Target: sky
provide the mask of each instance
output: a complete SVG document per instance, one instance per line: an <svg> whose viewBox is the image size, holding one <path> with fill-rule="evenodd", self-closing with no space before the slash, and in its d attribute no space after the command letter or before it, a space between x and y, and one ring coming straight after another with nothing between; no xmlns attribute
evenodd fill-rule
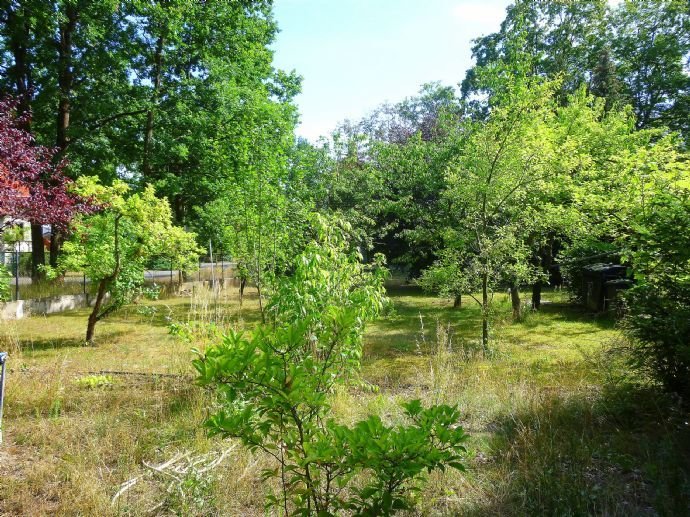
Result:
<svg viewBox="0 0 690 517"><path fill-rule="evenodd" d="M275 14L280 30L275 45L275 65L282 70L296 70L303 78L301 95L296 99L301 113L301 123L297 130L298 135L314 141L320 136L329 135L344 119L359 120L384 102L397 102L416 94L424 83L439 81L445 85L457 85L472 65L471 51L472 39L497 31L505 15L505 10L512 0L275 0ZM611 5L619 4L620 0L608 0Z"/></svg>
<svg viewBox="0 0 690 517"><path fill-rule="evenodd" d="M457 85L472 64L471 53L472 39L498 30L510 0L275 0L275 16L281 31L274 45L276 67L285 70L295 70L303 77L302 92L296 100L301 114L301 122L297 134L314 141L321 135L328 135L343 119L358 120L384 102L396 102L416 94L424 83L439 81L446 85Z"/></svg>

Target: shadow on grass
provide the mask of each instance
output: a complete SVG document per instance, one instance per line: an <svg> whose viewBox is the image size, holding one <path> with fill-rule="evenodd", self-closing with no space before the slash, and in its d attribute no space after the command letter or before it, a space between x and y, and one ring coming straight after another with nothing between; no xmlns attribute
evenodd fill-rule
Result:
<svg viewBox="0 0 690 517"><path fill-rule="evenodd" d="M620 386L595 393L568 395L545 393L537 409L505 416L491 426L497 430L491 443L493 461L475 468L493 470L490 477L496 481L485 504L470 515L686 515L690 509L690 427L687 423L687 412L672 399L651 389L626 386Z"/></svg>
<svg viewBox="0 0 690 517"><path fill-rule="evenodd" d="M87 347L84 334L79 337L54 338L48 337L40 339L20 339L19 343L23 352L31 352L71 348L80 348ZM105 330L99 334L97 327L96 343L103 343L116 340L130 333L129 331ZM83 329L85 335L86 329L86 324Z"/></svg>
<svg viewBox="0 0 690 517"><path fill-rule="evenodd" d="M569 303L546 303L541 306L539 311L535 313L528 313L526 319L519 324L527 328L543 327L554 327L564 322L575 323L586 323L595 325L601 329L611 329L615 328L616 322L614 318L607 314L595 314L580 306Z"/></svg>

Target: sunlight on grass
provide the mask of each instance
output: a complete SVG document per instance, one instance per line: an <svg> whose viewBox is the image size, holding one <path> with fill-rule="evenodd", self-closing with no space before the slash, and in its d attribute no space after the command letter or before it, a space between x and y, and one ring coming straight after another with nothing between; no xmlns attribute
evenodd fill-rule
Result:
<svg viewBox="0 0 690 517"><path fill-rule="evenodd" d="M481 351L479 309L470 299L459 309L412 288L397 288L390 291L393 304L388 315L371 326L366 335L362 386L339 390L332 398L333 415L348 423L374 413L391 423L401 420L400 402L417 396L425 402L458 404L463 414L462 424L471 435L467 473L434 474L417 502L421 514L473 515L578 514L589 512L628 515L652 506L673 511L673 501L684 501L685 468L677 457L664 452L690 438L687 429L672 429L676 420L660 417L670 406L651 393L632 404L630 392L607 382L618 367L602 354L619 335L610 320L592 316L564 303L561 293L546 293L543 310L513 324L508 301L498 294L489 355ZM211 397L192 383L191 347L169 333L170 322L217 321L223 326L252 328L259 320L255 293L249 293L240 312L238 293L234 289L217 295L207 291L129 306L97 326L97 347L83 347L87 310L1 323L0 347L10 351L5 422L5 436L0 465L0 513L21 514L30 508L37 513L144 514L162 501L171 513L183 508L193 513L206 505L223 514L262 515L265 487L259 477L266 460L239 449L215 473L210 483L192 486L196 499L171 499L164 483L149 479L111 507L110 500L121 483L146 471L143 463L163 462L177 451L205 452L224 446L219 440L207 438L201 426ZM79 381L104 371L168 374L172 377L113 375L108 383Z"/></svg>

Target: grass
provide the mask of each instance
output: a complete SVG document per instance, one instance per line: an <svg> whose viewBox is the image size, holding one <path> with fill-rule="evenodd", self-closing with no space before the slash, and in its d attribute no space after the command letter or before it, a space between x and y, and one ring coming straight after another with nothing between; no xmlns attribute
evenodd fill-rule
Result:
<svg viewBox="0 0 690 517"><path fill-rule="evenodd" d="M479 344L479 310L471 299L458 311L448 302L429 297L412 288L391 288L392 310L367 331L362 376L379 390L355 388L339 391L333 398L333 412L344 421L352 421L374 412L391 422L399 418L398 402L417 396L427 403L445 402L460 405L464 416L462 423L471 436L465 473L433 474L417 501L419 515L684 515L689 509L690 436L687 414L673 401L628 375L620 361L606 352L619 338L612 321L592 316L568 305L560 292L547 293L543 311L512 324L508 301L497 295L491 350L486 355ZM168 490L171 481L154 473L111 505L111 499L122 482L149 471L143 463L161 463L180 451L197 455L226 448L229 444L207 437L201 427L210 396L191 382L190 346L169 333L170 321L220 321L225 325L251 328L257 322L256 299L249 297L240 313L236 291L229 291L217 301L206 292L187 298L172 298L128 307L97 326L97 347L82 347L87 312L81 311L0 324L0 348L11 351L4 429L6 442L0 447L0 514L137 515L150 513L196 515L263 515L264 487L259 477L266 460L238 449L207 478L187 477L179 490ZM171 377L122 375L102 372L157 372Z"/></svg>
<svg viewBox="0 0 690 517"><path fill-rule="evenodd" d="M10 286L12 299L28 300L46 298L65 295L76 295L86 293L93 294L95 288L92 284L88 282L84 285L82 276L75 273L70 273L64 281L37 281L29 283L20 283L18 293L13 278Z"/></svg>
<svg viewBox="0 0 690 517"><path fill-rule="evenodd" d="M93 295L97 292L97 284L85 279L82 273L74 272L68 272L62 281L54 281L45 280L29 281L30 272L22 272L19 287L17 292L14 276L10 282L10 289L11 299L27 300L47 298L65 295L77 295L87 293ZM224 279L230 281L234 276L234 270L229 266L217 266L212 267L205 267L195 271L186 273L187 282L206 281ZM177 288L180 277L176 269L170 277L166 274L147 281L146 285L155 285L165 292L169 291L171 286Z"/></svg>

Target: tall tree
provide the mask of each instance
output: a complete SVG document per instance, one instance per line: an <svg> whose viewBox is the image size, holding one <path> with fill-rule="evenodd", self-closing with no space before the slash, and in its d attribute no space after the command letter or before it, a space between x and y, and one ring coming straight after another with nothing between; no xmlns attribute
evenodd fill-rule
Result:
<svg viewBox="0 0 690 517"><path fill-rule="evenodd" d="M271 125L283 137L291 132L297 118L291 100L299 89L299 80L295 75L273 70L270 46L277 31L271 15L271 2L246 0L234 2L190 2L179 0L162 0L154 2L130 2L130 16L136 28L134 39L138 57L132 63L134 82L147 112L133 133L132 172L143 181L155 183L158 192L170 199L176 220L185 224L192 208L215 200L226 182L236 175L246 162L247 143L255 135L265 133ZM220 148L230 158L220 165L216 159Z"/></svg>
<svg viewBox="0 0 690 517"><path fill-rule="evenodd" d="M29 112L17 117L19 101L5 98L0 100L0 235L8 228L20 221L27 221L39 227L44 224L51 224L64 229L75 215L89 210L88 201L70 191L71 181L63 175L64 162L54 163L54 150L36 144L31 134L27 131Z"/></svg>
<svg viewBox="0 0 690 517"><path fill-rule="evenodd" d="M246 161L241 157L219 169L212 156L218 142L237 142L234 152L240 153L256 132L268 131L271 124L283 135L292 131L296 117L291 100L299 89L299 77L272 69L270 45L276 32L269 0L244 0L222 2L83 0L28 1L0 0L0 66L7 72L0 77L0 90L21 94L34 113L32 129L41 144L59 147L58 155L70 157L67 173L72 177L95 174L108 183L119 177L137 188L153 182L159 194L170 198L176 221L185 222L192 209L216 198L224 183L232 177L233 169ZM40 228L36 228L35 265L44 263L43 248L39 241ZM269 104L276 105L272 120L254 114ZM55 259L58 246L52 246L51 261Z"/></svg>
<svg viewBox="0 0 690 517"><path fill-rule="evenodd" d="M610 22L613 36L612 44L619 75L625 86L624 92L631 101L636 113L636 124L638 128L665 125L684 132L686 139L690 137L689 115L690 79L687 66L690 55L690 4L683 0L638 0L622 2L613 12Z"/></svg>
<svg viewBox="0 0 690 517"><path fill-rule="evenodd" d="M127 66L122 51L129 39L126 29L126 22L119 8L119 2L112 0L100 0L96 2L73 0L49 2L18 2L4 0L0 8L0 14L3 18L0 31L1 65L8 71L0 79L0 89L20 96L22 111L32 110L32 130L39 143L58 148L54 158L58 161L69 154L70 161L66 173L72 177L85 173L113 177L117 162L113 157L112 146L103 133L104 128L119 117L114 106L127 105L121 94L128 89ZM32 225L32 233L34 270L45 262L41 226ZM51 261L55 263L58 243L55 239L51 246Z"/></svg>
<svg viewBox="0 0 690 517"><path fill-rule="evenodd" d="M607 39L606 28L607 1L601 0L569 1L518 0L508 8L499 31L476 39L472 50L476 63L467 73L462 83L462 91L464 99L475 100L477 94L488 93L477 71L491 63L501 63L514 66L518 62L526 62L527 68L524 73L555 78L560 74L562 78L558 98L562 101L582 84L589 83L601 51Z"/></svg>
<svg viewBox="0 0 690 517"><path fill-rule="evenodd" d="M539 273L530 260L529 238L537 221L544 191L548 189L553 138L545 121L553 116L553 95L557 85L537 78L513 77L504 73L504 69L490 67L481 71L485 82L495 92L500 92L486 121L468 119L463 130L465 137L459 154L449 169L445 196L450 205L451 223L444 231L446 249L437 263L426 275L425 282L436 283L439 278L453 287L471 296L482 308L482 344L486 350L489 343L489 325L493 293L498 286L508 285L511 290L515 318L520 318L519 285L535 280Z"/></svg>

